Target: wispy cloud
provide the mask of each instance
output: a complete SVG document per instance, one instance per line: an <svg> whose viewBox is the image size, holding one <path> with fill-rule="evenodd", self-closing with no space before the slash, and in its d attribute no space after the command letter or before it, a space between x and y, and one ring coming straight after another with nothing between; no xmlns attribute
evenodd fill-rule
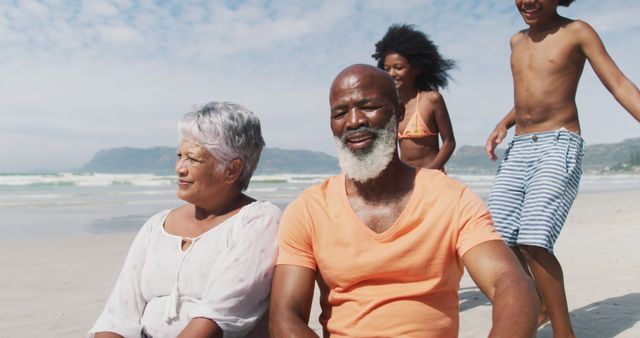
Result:
<svg viewBox="0 0 640 338"><path fill-rule="evenodd" d="M627 8L595 15L591 21L592 25L599 27L601 32L613 32L637 29L640 27L640 9L640 8Z"/></svg>
<svg viewBox="0 0 640 338"><path fill-rule="evenodd" d="M512 104L508 38L524 26L512 2L503 0L359 1L322 0L316 1L207 1L97 0L75 1L31 0L0 3L0 143L21 145L18 154L10 147L0 147L0 157L16 159L0 162L0 171L27 170L31 168L64 168L81 166L98 149L119 146L175 145L176 141L175 122L195 104L215 100L235 101L252 109L261 117L268 146L304 148L334 152L327 117L328 87L334 75L346 65L357 62L372 63L373 45L392 23L413 23L432 37L446 56L459 62L453 74L454 81L444 93L453 121L458 144L482 144L487 133ZM640 16L640 5L634 0L580 0L561 12L567 15L586 19L601 33L611 54L631 79L640 82L640 72L637 62L640 28L634 18ZM637 136L638 130L591 73L587 71L581 84L579 100L587 139L593 142L616 141L624 137ZM598 128L604 121L618 132L611 134ZM605 118L600 111L612 111Z"/></svg>

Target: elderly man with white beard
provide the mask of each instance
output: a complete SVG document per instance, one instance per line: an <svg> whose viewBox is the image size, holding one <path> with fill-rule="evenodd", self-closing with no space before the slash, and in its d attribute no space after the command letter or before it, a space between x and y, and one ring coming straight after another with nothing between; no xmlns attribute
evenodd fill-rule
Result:
<svg viewBox="0 0 640 338"><path fill-rule="evenodd" d="M273 281L270 314L270 332L272 337L318 337L307 325L316 280L320 289L321 321L325 337L458 337L458 294L459 282L465 267L478 286L493 303L491 337L532 337L536 328L538 302L535 289L515 257L495 231L491 218L481 199L463 185L437 170L417 169L400 162L397 149L397 126L404 113L391 77L383 71L369 65L352 65L338 74L330 89L331 126L337 145L342 173L306 190L288 206L281 219L279 238L279 255Z"/></svg>

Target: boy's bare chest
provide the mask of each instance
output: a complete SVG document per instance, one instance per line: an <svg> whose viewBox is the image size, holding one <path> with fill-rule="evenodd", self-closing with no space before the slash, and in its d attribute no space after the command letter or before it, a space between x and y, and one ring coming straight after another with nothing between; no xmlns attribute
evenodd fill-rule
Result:
<svg viewBox="0 0 640 338"><path fill-rule="evenodd" d="M569 38L561 36L549 36L541 41L534 41L528 38L524 38L512 48L511 63L512 69L514 76L545 76L543 77L574 71L576 63L579 63L580 59L585 60L576 44L572 42Z"/></svg>

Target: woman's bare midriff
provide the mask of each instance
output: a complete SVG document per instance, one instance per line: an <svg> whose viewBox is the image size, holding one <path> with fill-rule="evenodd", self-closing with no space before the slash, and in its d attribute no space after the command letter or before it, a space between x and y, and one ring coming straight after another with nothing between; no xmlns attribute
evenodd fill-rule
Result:
<svg viewBox="0 0 640 338"><path fill-rule="evenodd" d="M403 162L414 167L426 167L437 157L439 150L439 145L437 137L427 137L429 138L417 139L404 139L400 141L400 157Z"/></svg>

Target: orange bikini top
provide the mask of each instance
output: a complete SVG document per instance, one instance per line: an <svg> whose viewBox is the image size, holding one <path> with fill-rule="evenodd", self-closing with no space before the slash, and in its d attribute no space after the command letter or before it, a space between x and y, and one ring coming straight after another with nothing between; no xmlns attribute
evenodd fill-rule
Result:
<svg viewBox="0 0 640 338"><path fill-rule="evenodd" d="M398 140L407 139L415 139L424 138L432 136L437 136L438 134L431 131L420 115L419 110L419 104L420 92L416 96L416 106L414 114L410 119L403 132L398 132Z"/></svg>

